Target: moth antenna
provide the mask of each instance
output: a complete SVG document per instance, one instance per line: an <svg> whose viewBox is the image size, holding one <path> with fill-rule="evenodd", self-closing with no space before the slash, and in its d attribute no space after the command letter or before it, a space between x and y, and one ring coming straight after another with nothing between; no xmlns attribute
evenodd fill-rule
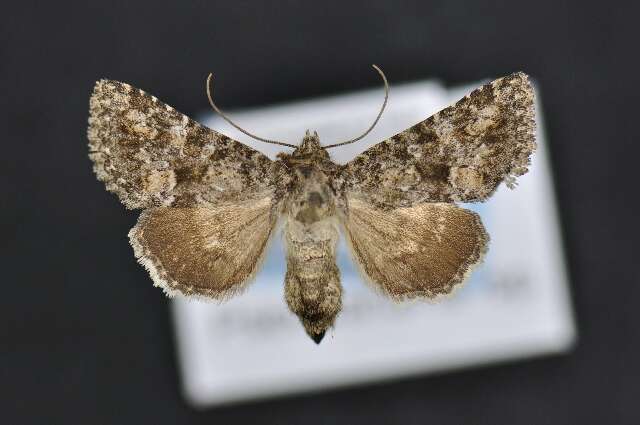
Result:
<svg viewBox="0 0 640 425"><path fill-rule="evenodd" d="M353 139L347 141L325 146L322 148L327 149L353 143L360 140L364 137L371 132L378 122L386 106L388 99L389 87L388 82L385 75L381 69L377 65L373 64L372 67L379 73L382 78L384 83L385 93L385 97L383 103L379 112L373 123L371 125L362 135Z"/></svg>
<svg viewBox="0 0 640 425"><path fill-rule="evenodd" d="M267 143L280 145L295 148L298 146L290 144L273 140L270 140L259 137L245 130L236 124L219 109L214 102L212 98L211 91L211 80L213 76L210 72L206 81L206 91L209 102L211 106L222 118L239 131L248 136L256 140Z"/></svg>

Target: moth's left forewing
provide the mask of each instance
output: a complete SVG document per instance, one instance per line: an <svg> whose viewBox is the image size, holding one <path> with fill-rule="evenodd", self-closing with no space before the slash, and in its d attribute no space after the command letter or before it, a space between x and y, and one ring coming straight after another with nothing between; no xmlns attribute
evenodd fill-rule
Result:
<svg viewBox="0 0 640 425"><path fill-rule="evenodd" d="M105 183L107 190L114 192L127 207L133 209L163 206L196 206L246 198L273 189L271 174L273 162L263 154L243 144L203 126L148 93L121 82L110 80L101 80L96 83L90 102L90 111L88 133L90 155L97 178Z"/></svg>
<svg viewBox="0 0 640 425"><path fill-rule="evenodd" d="M373 204L386 207L407 207L423 202L447 202L454 201L469 202L482 201L492 194L503 180L511 187L516 177L526 173L535 147L534 92L527 76L522 73L515 73L478 88L461 100L406 130L372 147L356 157L343 168L347 189L364 196Z"/></svg>

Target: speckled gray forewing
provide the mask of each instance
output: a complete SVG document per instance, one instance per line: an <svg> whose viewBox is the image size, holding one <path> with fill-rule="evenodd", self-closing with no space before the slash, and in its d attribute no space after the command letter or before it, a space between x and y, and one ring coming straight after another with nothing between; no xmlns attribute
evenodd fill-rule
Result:
<svg viewBox="0 0 640 425"><path fill-rule="evenodd" d="M154 97L125 83L108 80L101 80L96 83L90 102L90 113L88 133L91 160L98 178L105 183L108 190L115 193L128 208L146 208L154 206L191 206L215 203L228 200L240 200L271 192L272 188L270 168L272 163L266 156L249 147L202 126Z"/></svg>
<svg viewBox="0 0 640 425"><path fill-rule="evenodd" d="M346 190L360 194L373 204L384 208L405 207L428 201L461 201L465 202L482 201L492 194L503 180L512 188L516 177L526 173L531 155L535 148L534 93L525 73L516 73L480 87L453 105L446 108L425 120L363 152L345 166L344 171Z"/></svg>

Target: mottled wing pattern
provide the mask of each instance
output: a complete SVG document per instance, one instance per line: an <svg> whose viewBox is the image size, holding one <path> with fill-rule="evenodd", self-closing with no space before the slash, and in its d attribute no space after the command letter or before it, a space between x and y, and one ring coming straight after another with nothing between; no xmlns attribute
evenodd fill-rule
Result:
<svg viewBox="0 0 640 425"><path fill-rule="evenodd" d="M456 201L471 202L484 200L494 192L500 182L504 181L512 188L516 177L526 173L530 156L535 148L534 93L526 75L522 73L516 73L482 86L451 106L446 108L427 119L363 152L345 166L344 171L347 190L361 194L371 203L383 208L404 207L427 201L445 202Z"/></svg>
<svg viewBox="0 0 640 425"><path fill-rule="evenodd" d="M265 197L260 199L205 207L157 207L146 210L142 213L137 224L129 233L129 238L139 262L148 270L156 286L162 287L169 296L178 293L186 295L198 295L220 300L228 298L243 289L256 272L275 224L276 212L272 197Z"/></svg>
<svg viewBox="0 0 640 425"><path fill-rule="evenodd" d="M477 213L460 208L451 203L424 203L416 206L399 208L388 211L373 207L368 201L350 196L348 213L343 219L344 229L352 252L364 275L387 295L396 300L403 300L415 298L434 298L451 292L455 286L463 282L475 264L479 263L487 247L488 237Z"/></svg>
<svg viewBox="0 0 640 425"><path fill-rule="evenodd" d="M108 80L101 80L96 83L90 102L90 113L88 133L91 160L98 178L105 183L108 190L115 193L128 208L146 208L154 206L194 206L253 196L271 190L270 168L271 162L266 156L249 147L202 126L154 97L125 83Z"/></svg>

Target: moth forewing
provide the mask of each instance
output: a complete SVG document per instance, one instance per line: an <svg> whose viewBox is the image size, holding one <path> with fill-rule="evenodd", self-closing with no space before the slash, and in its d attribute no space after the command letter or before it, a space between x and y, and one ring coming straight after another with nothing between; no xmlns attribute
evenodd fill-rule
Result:
<svg viewBox="0 0 640 425"><path fill-rule="evenodd" d="M127 208L135 209L159 206L194 206L246 199L256 194L273 189L271 169L273 162L262 153L203 126L147 93L124 83L111 80L101 80L96 83L90 101L90 111L88 131L89 149L94 171L109 191L115 193Z"/></svg>
<svg viewBox="0 0 640 425"><path fill-rule="evenodd" d="M474 202L486 200L504 180L510 185L515 178L527 172L531 154L535 149L534 93L525 73L516 73L509 76L498 79L475 90L454 104L440 111L421 122L375 145L357 156L346 165L344 177L350 190L365 198L371 203L385 208L406 207L425 202Z"/></svg>

